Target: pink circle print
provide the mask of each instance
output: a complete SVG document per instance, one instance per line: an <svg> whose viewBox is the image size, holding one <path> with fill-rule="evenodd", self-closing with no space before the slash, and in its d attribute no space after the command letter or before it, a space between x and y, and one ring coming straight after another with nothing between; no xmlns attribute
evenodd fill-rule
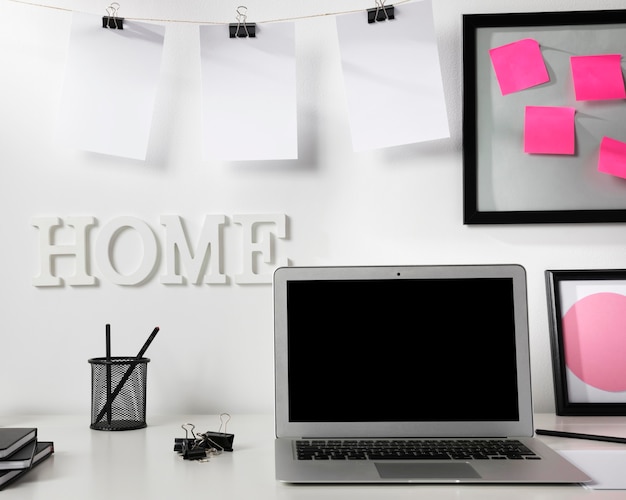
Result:
<svg viewBox="0 0 626 500"><path fill-rule="evenodd" d="M566 364L571 371L586 384L605 391L616 392L626 390L626 296L615 293L596 293L579 300L567 312L563 318L562 327Z"/></svg>

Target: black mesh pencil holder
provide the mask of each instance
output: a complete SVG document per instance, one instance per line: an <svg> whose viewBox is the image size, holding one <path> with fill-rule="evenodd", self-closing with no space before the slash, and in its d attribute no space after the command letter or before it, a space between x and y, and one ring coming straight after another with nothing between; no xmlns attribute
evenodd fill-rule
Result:
<svg viewBox="0 0 626 500"><path fill-rule="evenodd" d="M146 390L148 358L114 357L108 358L103 357L88 359L92 369L91 422L90 428L98 430L127 430L138 429L146 427Z"/></svg>

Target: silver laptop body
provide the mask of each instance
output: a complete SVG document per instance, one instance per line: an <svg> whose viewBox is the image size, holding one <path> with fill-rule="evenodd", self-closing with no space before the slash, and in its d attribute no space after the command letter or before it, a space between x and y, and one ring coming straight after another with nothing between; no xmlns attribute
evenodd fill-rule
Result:
<svg viewBox="0 0 626 500"><path fill-rule="evenodd" d="M591 479L533 436L533 430L525 269L518 265L452 265L428 266L281 267L274 273L275 357L275 472L278 481L303 483L583 483ZM330 444L373 445L373 441L392 440L424 445L433 440L471 440L479 444L502 438L519 441L530 453L511 458L475 455L444 459L439 454L415 459L370 453L371 459L353 455L334 455L324 449ZM297 441L308 452L296 451Z"/></svg>

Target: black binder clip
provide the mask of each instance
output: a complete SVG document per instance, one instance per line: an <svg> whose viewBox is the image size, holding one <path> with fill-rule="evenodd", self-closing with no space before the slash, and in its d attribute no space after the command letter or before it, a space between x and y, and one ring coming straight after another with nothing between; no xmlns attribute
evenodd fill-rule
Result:
<svg viewBox="0 0 626 500"><path fill-rule="evenodd" d="M220 426L218 432L208 431L202 434L201 435L207 444L219 450L232 452L233 450L234 434L230 434L226 433L227 424L231 417L228 413L222 413L220 416ZM224 432L221 431L223 427Z"/></svg>
<svg viewBox="0 0 626 500"><path fill-rule="evenodd" d="M110 29L117 29L122 30L124 18L118 17L117 12L120 7L119 3L113 2L106 10L108 15L102 17L102 27Z"/></svg>
<svg viewBox="0 0 626 500"><path fill-rule="evenodd" d="M247 7L243 6L240 6L236 8L237 14L236 18L238 23L233 23L229 24L229 38L251 38L256 37L256 23L246 23L247 15Z"/></svg>
<svg viewBox="0 0 626 500"><path fill-rule="evenodd" d="M207 450L202 439L198 438L194 432L195 426L192 424L188 423L181 426L185 431L185 438L175 438L174 447L174 451L178 452L186 460L207 460Z"/></svg>
<svg viewBox="0 0 626 500"><path fill-rule="evenodd" d="M207 449L202 445L200 441L196 441L192 443L188 440L182 441L182 448L181 452L183 459L188 460L207 460Z"/></svg>
<svg viewBox="0 0 626 500"><path fill-rule="evenodd" d="M192 448L197 440L197 439L194 433L195 425L188 423L180 426L185 430L185 438L175 438L174 443L174 451L181 453ZM188 436L191 434L191 437Z"/></svg>
<svg viewBox="0 0 626 500"><path fill-rule="evenodd" d="M368 23L373 23L381 21L391 20L395 18L395 13L393 5L388 6L384 6L385 0L376 0L377 8L367 9Z"/></svg>

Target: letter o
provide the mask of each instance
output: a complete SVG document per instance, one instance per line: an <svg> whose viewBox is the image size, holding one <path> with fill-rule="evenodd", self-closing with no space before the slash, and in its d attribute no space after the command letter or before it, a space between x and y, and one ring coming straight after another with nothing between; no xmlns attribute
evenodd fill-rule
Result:
<svg viewBox="0 0 626 500"><path fill-rule="evenodd" d="M150 227L143 221L135 217L123 216L114 219L101 228L96 243L95 254L99 269L104 277L115 284L124 285L137 285L146 280L153 272L157 263L158 247L156 237ZM143 258L138 268L132 273L128 275L121 274L116 270L111 261L111 249L119 233L126 228L130 228L136 231L140 237L143 244Z"/></svg>

